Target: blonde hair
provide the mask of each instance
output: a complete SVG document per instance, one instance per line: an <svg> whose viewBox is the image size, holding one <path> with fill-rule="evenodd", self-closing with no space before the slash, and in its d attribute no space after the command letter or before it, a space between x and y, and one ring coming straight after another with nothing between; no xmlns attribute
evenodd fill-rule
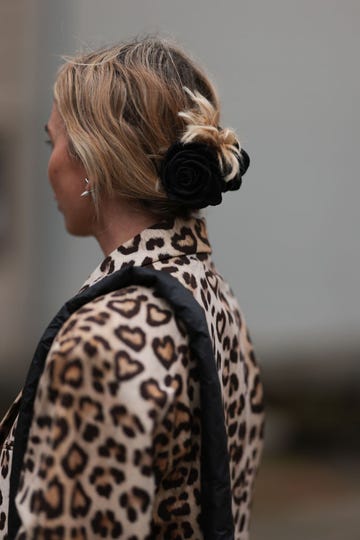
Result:
<svg viewBox="0 0 360 540"><path fill-rule="evenodd" d="M173 215L191 213L184 206L168 199L158 180L159 165L169 146L175 142L206 142L216 147L220 165L227 173L225 180L235 177L239 170L239 163L235 156L240 147L233 129L219 129L220 106L216 90L202 70L177 46L166 39L151 36L73 57L67 57L58 72L54 86L54 98L68 134L70 152L80 159L97 194L96 203L103 193L112 194L117 193L124 197L136 200L155 213L162 215Z"/></svg>

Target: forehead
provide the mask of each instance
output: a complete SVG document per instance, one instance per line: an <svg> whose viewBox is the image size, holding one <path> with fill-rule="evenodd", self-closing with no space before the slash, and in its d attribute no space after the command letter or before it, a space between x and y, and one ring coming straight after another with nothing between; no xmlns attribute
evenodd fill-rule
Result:
<svg viewBox="0 0 360 540"><path fill-rule="evenodd" d="M53 103L50 115L48 121L47 125L51 131L55 131L64 130L64 124L62 119L58 111L57 106L55 102L53 102Z"/></svg>

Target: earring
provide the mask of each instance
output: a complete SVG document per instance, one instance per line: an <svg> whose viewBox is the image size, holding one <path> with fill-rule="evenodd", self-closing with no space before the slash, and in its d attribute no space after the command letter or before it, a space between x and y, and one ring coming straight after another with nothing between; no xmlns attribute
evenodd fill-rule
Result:
<svg viewBox="0 0 360 540"><path fill-rule="evenodd" d="M95 198L95 189L93 188L89 189L87 189L82 193L81 193L80 197L85 197L91 194L94 200ZM89 182L90 181L86 178L85 177L85 182L88 187Z"/></svg>

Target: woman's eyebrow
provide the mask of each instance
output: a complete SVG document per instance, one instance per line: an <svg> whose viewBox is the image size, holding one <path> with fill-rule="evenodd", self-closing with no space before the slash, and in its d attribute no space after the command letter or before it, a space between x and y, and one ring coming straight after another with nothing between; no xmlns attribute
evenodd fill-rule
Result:
<svg viewBox="0 0 360 540"><path fill-rule="evenodd" d="M48 124L45 124L44 126L44 130L45 130L47 134L51 135L51 132L49 128Z"/></svg>

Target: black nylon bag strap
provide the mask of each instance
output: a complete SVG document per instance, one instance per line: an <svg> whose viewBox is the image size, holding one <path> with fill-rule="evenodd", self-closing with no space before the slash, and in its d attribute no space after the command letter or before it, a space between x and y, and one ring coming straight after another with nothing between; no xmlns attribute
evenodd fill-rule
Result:
<svg viewBox="0 0 360 540"><path fill-rule="evenodd" d="M202 308L190 292L175 278L168 273L157 270L135 266L125 268L115 272L72 298L62 307L46 329L37 347L26 378L21 401L17 426L15 432L12 467L10 477L9 513L8 520L8 540L14 540L21 524L15 503L15 498L19 484L19 480L33 414L33 408L37 387L44 368L47 355L54 339L64 322L76 311L95 298L130 285L141 285L151 287L162 297L168 301L174 312L185 324L189 337L189 346L197 359L199 372L201 411L201 490L202 528L205 540L234 540L234 530L231 505L232 499L229 466L229 458L220 384L205 315Z"/></svg>

